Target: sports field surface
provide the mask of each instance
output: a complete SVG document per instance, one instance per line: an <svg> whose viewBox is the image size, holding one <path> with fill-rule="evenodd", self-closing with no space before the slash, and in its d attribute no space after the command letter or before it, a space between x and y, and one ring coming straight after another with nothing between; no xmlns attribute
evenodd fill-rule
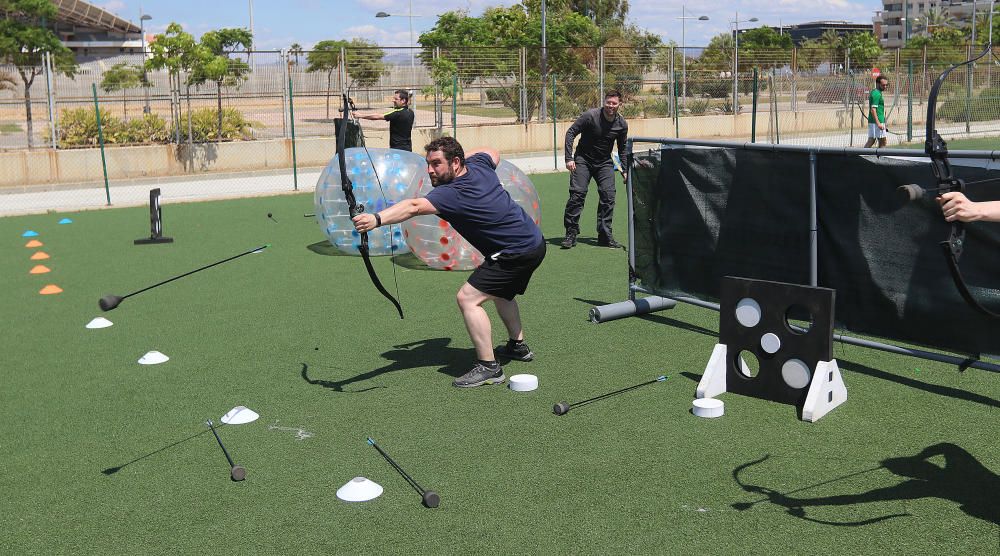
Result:
<svg viewBox="0 0 1000 556"><path fill-rule="evenodd" d="M976 150L991 151L1000 150L1000 137L981 137L983 138L961 139L947 139L947 145L949 149L958 150ZM914 143L905 143L901 144L901 148L915 148L924 150L924 142L916 142Z"/></svg>
<svg viewBox="0 0 1000 556"><path fill-rule="evenodd" d="M817 423L800 422L791 406L723 393L725 416L704 420L689 413L696 385L717 340L718 313L688 306L598 325L587 321L590 306L623 300L627 293L626 253L596 246L594 232L595 192L588 198L580 246L559 250L568 177L563 173L531 176L540 194L548 255L520 302L528 342L537 355L535 361L504 363L506 374L538 375L539 389L521 394L501 385L457 390L450 381L470 368L474 354L453 297L468 273L426 270L413 256L398 256L395 272L406 320L374 289L359 258L335 254L314 220L311 194L163 206L164 231L173 244L134 246L132 240L149 234L146 207L0 218L0 312L3 316L0 459L0 552L11 554L436 553L647 554L996 554L1000 548L1000 375L835 344L850 399ZM122 295L264 244L271 247L129 298L105 315L112 327L87 330L103 294ZM237 483L205 420L214 419L243 404L261 415L250 425L219 425L218 434L248 478ZM383 496L363 504L338 501L335 490L358 475L383 485ZM366 441L372 436L415 481L441 495L440 508L424 509L417 493ZM579 401L663 375L669 379L555 416L553 403ZM374 259L378 274L394 295L393 268L386 257ZM626 238L626 201L621 187L615 225L620 241ZM139 365L138 359L153 349L171 358L160 365ZM506 339L494 313L495 343ZM63 290L56 295L38 294L48 284ZM39 264L51 272L29 274ZM30 260L40 250L50 258Z"/></svg>

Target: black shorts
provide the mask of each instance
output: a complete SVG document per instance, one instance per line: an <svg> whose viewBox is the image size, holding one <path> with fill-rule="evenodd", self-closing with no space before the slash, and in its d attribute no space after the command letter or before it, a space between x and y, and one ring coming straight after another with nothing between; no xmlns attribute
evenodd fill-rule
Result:
<svg viewBox="0 0 1000 556"><path fill-rule="evenodd" d="M514 254L501 253L495 256L486 257L484 262L469 276L468 283L483 293L509 300L513 299L515 295L523 294L533 273L540 265L546 253L546 245L544 240L540 247L527 252Z"/></svg>

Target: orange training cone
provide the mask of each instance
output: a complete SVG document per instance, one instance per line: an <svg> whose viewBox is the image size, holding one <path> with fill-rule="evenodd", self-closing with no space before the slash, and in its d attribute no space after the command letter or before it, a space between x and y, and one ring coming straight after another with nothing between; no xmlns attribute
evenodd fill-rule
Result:
<svg viewBox="0 0 1000 556"><path fill-rule="evenodd" d="M51 258L48 254L42 251L38 251L33 254L30 258L30 260L43 260Z"/></svg>
<svg viewBox="0 0 1000 556"><path fill-rule="evenodd" d="M42 247L43 243L37 240L31 240L25 244L26 249L27 248L31 248Z"/></svg>
<svg viewBox="0 0 1000 556"><path fill-rule="evenodd" d="M63 290L57 286L51 284L47 285L39 291L39 294L44 295L49 295L61 293Z"/></svg>
<svg viewBox="0 0 1000 556"><path fill-rule="evenodd" d="M31 274L41 274L50 272L49 268L43 265L37 265L28 272Z"/></svg>

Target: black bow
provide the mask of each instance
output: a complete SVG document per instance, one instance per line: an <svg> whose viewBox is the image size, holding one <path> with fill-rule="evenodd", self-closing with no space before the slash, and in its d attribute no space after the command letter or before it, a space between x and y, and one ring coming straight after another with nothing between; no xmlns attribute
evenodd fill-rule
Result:
<svg viewBox="0 0 1000 556"><path fill-rule="evenodd" d="M929 94L927 111L925 153L931 159L932 170L937 181L937 189L938 193L956 192L965 193L966 184L962 179L955 177L948 156L947 144L937 131L935 123L936 104L940 89L947 76L957 68L972 64L992 51L991 37L985 48L976 56L946 69L935 81ZM948 238L940 243L953 281L966 303L978 312L993 318L1000 318L1000 313L992 311L978 302L971 293L962 275L959 265L963 250L965 235L965 228L962 222L955 220L952 224ZM990 28L992 32L992 15L990 19ZM989 11L992 13L993 2Z"/></svg>
<svg viewBox="0 0 1000 556"><path fill-rule="evenodd" d="M346 140L346 133L350 112L353 108L353 103L345 92L343 98L343 118L337 132L336 149L337 149L342 189L348 205L351 219L364 212L364 206L358 204L354 194L353 184L347 173L345 148ZM370 278L377 290L393 304L397 310L401 319L403 318L403 312L400 303L384 287L376 274L369 256L368 234L364 231L360 236L360 243L359 250ZM398 282L397 284L397 297L398 295Z"/></svg>

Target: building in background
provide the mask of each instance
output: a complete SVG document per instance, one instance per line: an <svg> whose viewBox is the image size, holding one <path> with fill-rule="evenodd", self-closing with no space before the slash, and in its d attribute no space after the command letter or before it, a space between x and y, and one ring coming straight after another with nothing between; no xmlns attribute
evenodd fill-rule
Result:
<svg viewBox="0 0 1000 556"><path fill-rule="evenodd" d="M80 0L52 0L58 10L56 20L49 25L66 47L75 53L77 61L81 63L110 58L126 54L141 54L143 50L143 40L139 25L119 17L91 3Z"/></svg>
<svg viewBox="0 0 1000 556"><path fill-rule="evenodd" d="M861 32L868 33L874 33L873 24L865 23L852 23L845 21L816 21L771 28L777 33L790 35L795 46L800 46L805 41L811 39L818 39L825 33L832 30L841 36L851 33ZM745 31L741 29L741 33Z"/></svg>
<svg viewBox="0 0 1000 556"><path fill-rule="evenodd" d="M972 0L919 0L913 1L883 0L883 10L876 12L873 22L879 30L878 36L882 46L887 48L904 47L908 38L928 34L937 24L965 28L970 26L974 9L982 14L989 11L989 2L985 0L976 1Z"/></svg>

